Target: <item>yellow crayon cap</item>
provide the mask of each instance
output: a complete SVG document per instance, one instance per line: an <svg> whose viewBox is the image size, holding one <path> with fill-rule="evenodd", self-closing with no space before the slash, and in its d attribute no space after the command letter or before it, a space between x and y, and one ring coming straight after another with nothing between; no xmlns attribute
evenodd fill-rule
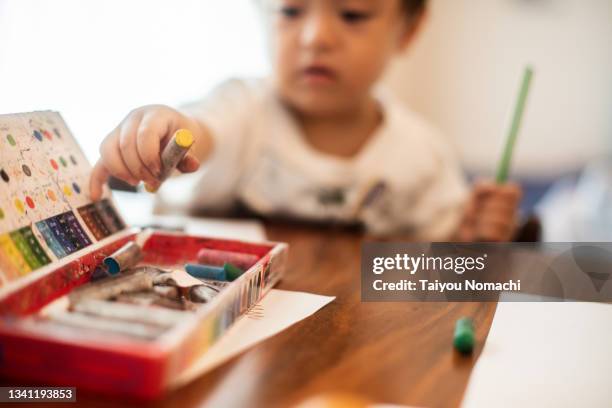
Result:
<svg viewBox="0 0 612 408"><path fill-rule="evenodd" d="M175 143L179 146L183 148L189 148L193 144L194 140L192 133L187 129L180 129L176 131L174 135Z"/></svg>
<svg viewBox="0 0 612 408"><path fill-rule="evenodd" d="M144 186L146 191L150 193L155 193L159 190L158 189L151 185L147 183L145 183Z"/></svg>

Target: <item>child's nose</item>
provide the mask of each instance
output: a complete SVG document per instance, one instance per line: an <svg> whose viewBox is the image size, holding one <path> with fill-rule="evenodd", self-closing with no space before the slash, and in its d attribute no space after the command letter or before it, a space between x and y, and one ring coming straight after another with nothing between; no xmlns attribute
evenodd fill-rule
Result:
<svg viewBox="0 0 612 408"><path fill-rule="evenodd" d="M334 20L328 16L315 14L306 19L301 35L301 41L303 46L317 51L326 51L332 49L337 45L339 40Z"/></svg>

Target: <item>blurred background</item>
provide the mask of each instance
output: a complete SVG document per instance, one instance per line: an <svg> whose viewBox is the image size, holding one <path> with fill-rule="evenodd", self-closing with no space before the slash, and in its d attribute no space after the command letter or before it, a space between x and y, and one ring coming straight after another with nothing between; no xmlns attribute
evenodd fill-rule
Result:
<svg viewBox="0 0 612 408"><path fill-rule="evenodd" d="M408 104L442 129L456 148L469 176L493 176L500 155L524 65L531 64L536 72L513 162L512 174L526 186L525 213L537 211L544 222L546 240L612 240L612 45L612 0L430 0L428 22L414 46L390 70L384 82ZM262 22L254 1L156 0L0 0L0 114L53 108L61 112L92 162L97 159L99 142L133 107L154 103L177 105L202 96L221 80L231 76L261 76L268 71Z"/></svg>

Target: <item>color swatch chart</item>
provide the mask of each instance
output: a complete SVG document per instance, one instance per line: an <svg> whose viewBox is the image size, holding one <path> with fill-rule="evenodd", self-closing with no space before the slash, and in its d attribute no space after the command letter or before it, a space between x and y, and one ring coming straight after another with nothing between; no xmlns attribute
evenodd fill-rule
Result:
<svg viewBox="0 0 612 408"><path fill-rule="evenodd" d="M97 202L91 202L88 189L91 167L60 115L56 112L46 111L11 115L0 115L0 286L84 248L126 227L108 196Z"/></svg>

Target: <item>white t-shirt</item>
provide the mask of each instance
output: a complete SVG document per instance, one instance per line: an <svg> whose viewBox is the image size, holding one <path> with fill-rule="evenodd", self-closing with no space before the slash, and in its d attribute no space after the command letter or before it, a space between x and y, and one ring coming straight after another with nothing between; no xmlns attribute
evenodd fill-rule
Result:
<svg viewBox="0 0 612 408"><path fill-rule="evenodd" d="M320 221L362 222L374 235L405 232L424 240L444 239L452 233L458 224L466 197L466 186L461 171L449 145L433 128L390 96L378 97L384 121L357 155L348 159L321 153L307 143L291 115L276 97L270 84L264 80L229 80L203 100L187 106L184 110L203 122L212 132L215 144L213 153L197 173L182 175L163 184L158 196L161 207L191 211L228 209L239 202L261 215L280 215Z"/></svg>

